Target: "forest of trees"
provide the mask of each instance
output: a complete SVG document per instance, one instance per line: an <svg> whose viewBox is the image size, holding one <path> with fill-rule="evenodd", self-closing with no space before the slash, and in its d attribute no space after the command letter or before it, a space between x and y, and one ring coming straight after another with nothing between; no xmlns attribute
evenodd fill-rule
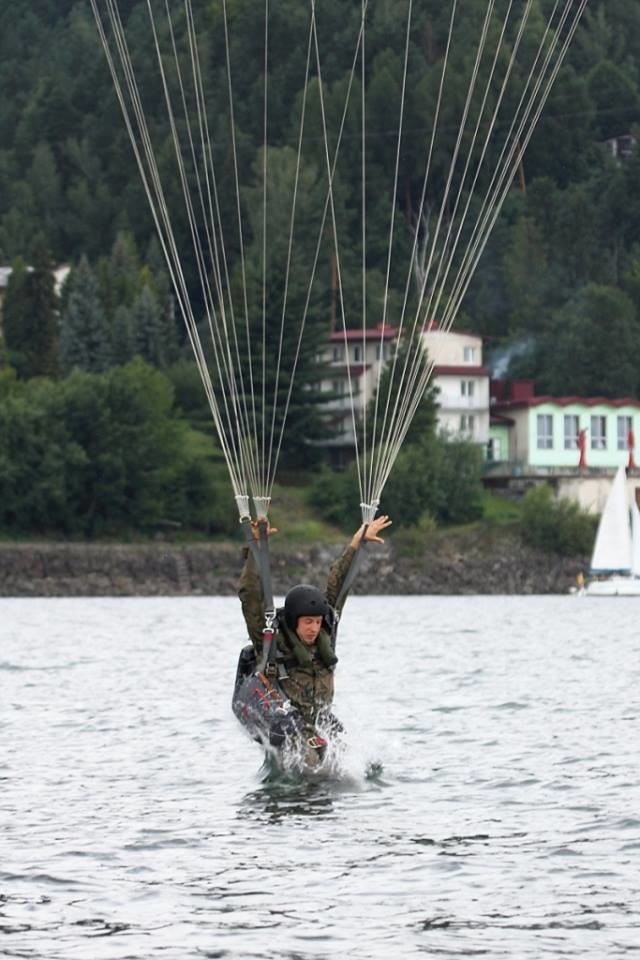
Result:
<svg viewBox="0 0 640 960"><path fill-rule="evenodd" d="M0 479L4 529L29 529L29 522L15 521L19 507L2 474L19 445L9 443L7 424L17 422L13 405L43 409L69 403L81 375L94 378L108 394L110 378L142 361L169 385L172 398L163 407L168 418L187 414L189 431L206 417L152 223L88 2L40 0L0 10L0 245L0 264L14 267L4 305L1 390ZM640 397L640 365L633 350L640 337L640 148L615 158L607 140L636 133L640 118L640 6L633 0L591 1L466 297L458 325L488 337L489 353L510 358L509 374L535 378L540 392ZM367 40L370 165L367 205L367 263L372 319L385 284L388 211L382 202L395 165L395 138L388 136L390 119L397 115L404 22L395 3L371 2ZM399 171L398 249L409 254L420 193L423 143L433 115L433 69L441 58L449 5L433 0L415 0L414 55L407 85L404 158ZM273 6L273 35L279 39L270 62L270 192L273 197L290 179L303 70L306 3L281 0ZM240 180L251 207L257 209L262 142L262 21L250 0L237 0L229 5L236 86L235 105ZM301 364L299 401L293 407L296 435L317 439L319 427L312 360L329 325L335 290L335 266L329 242L321 254L310 314L310 331ZM353 316L361 316L358 270L362 246L356 199L360 193L357 118L350 117L336 197L336 215L341 223L344 295ZM350 44L361 13L361 0L327 0L320 7L320 40L327 51L323 81L329 117L338 118L345 88ZM225 71L220 2L193 3L200 24L212 122L223 148L226 134L221 118ZM303 170L305 222L317 218L324 194L319 185L320 147L311 137ZM129 25L132 46L148 51L151 40L144 2L129 0L118 5ZM262 295L255 277L260 223L255 217L246 246L250 298ZM73 269L58 301L53 290L52 267L65 262ZM389 300L392 306L402 297L401 278L391 267ZM466 4L470 38L486 4ZM101 523L85 520L59 528L95 534ZM294 270L291 294L294 306L305 294ZM547 0L536 0L533 13L541 18L553 5ZM145 89L159 95L158 80L149 69ZM403 470L412 471L399 463L397 496L401 498ZM268 282L276 289L281 282L275 265ZM300 247L302 259L313 253L303 236ZM232 191L221 190L222 205L233 203ZM171 516L165 503L153 516ZM446 505L432 511L447 518Z"/></svg>

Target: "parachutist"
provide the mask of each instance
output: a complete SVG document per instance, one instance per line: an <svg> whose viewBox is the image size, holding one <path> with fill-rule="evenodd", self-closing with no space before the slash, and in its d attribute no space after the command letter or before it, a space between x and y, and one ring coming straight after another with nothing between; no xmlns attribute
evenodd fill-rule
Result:
<svg viewBox="0 0 640 960"><path fill-rule="evenodd" d="M342 726L330 711L334 695L334 672L338 659L335 651L338 621L355 571L355 560L364 544L385 542L379 534L391 525L390 517L383 515L357 529L343 553L331 566L324 592L310 584L298 584L290 589L269 630L269 644L273 646L268 664L264 656L265 617L272 614L265 602L262 577L253 550L247 549L238 592L252 646L242 650L236 681L233 703L234 712L255 738L266 744L281 746L282 741L318 745L319 755L324 754L326 735L341 732ZM288 701L287 724L282 729L282 705ZM257 523L251 523L251 530L257 539ZM279 727L274 741L275 725Z"/></svg>

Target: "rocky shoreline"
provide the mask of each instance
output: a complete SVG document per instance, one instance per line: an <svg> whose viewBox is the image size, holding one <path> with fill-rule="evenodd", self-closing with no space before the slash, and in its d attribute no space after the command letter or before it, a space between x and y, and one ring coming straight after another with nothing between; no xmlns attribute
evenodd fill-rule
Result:
<svg viewBox="0 0 640 960"><path fill-rule="evenodd" d="M61 543L0 544L0 597L234 595L242 563L240 544L182 544L155 542L149 544ZM353 593L387 595L436 594L551 594L568 592L580 570L586 569L586 558L562 558L526 548L516 537L481 538L465 536L444 539L432 544L419 556L403 556L389 544L369 550L353 588ZM309 551L278 546L271 555L274 592L280 596L295 582L323 583L330 563L340 552L339 546L313 546Z"/></svg>

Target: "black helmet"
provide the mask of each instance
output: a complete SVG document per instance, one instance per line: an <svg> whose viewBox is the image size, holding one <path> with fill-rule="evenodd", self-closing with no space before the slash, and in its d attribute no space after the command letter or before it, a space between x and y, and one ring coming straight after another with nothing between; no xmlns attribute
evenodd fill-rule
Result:
<svg viewBox="0 0 640 960"><path fill-rule="evenodd" d="M299 618L305 616L316 616L327 617L329 613L329 606L323 594L316 587L306 584L298 584L286 594L284 606L284 615L286 623L291 629L295 630Z"/></svg>

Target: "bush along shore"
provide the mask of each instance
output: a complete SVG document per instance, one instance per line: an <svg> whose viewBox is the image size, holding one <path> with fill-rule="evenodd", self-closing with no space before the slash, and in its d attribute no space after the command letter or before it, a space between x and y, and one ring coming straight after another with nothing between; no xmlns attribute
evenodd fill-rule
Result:
<svg viewBox="0 0 640 960"><path fill-rule="evenodd" d="M0 596L7 597L234 595L242 564L242 544L182 544L162 542L131 544L29 542L0 544ZM528 547L512 534L478 537L468 533L436 538L419 551L407 555L391 541L367 550L351 592L355 594L404 595L427 594L453 595L474 594L543 594L566 593L575 584L578 573L587 569L587 557L563 557ZM330 563L340 552L340 545L316 545L296 548L280 543L272 549L272 572L274 592L279 597L296 582L324 583Z"/></svg>

